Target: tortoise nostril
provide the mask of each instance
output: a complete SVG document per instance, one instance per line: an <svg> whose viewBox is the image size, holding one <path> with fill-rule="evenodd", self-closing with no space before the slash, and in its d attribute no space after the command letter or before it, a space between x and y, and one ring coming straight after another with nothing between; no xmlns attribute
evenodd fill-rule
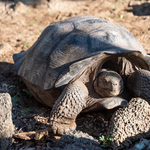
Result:
<svg viewBox="0 0 150 150"><path fill-rule="evenodd" d="M116 86L119 84L115 83L112 85Z"/></svg>

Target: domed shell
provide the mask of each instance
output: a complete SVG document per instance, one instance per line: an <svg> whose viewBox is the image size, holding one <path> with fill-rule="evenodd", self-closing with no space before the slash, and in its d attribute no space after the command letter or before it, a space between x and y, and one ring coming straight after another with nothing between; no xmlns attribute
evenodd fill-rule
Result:
<svg viewBox="0 0 150 150"><path fill-rule="evenodd" d="M122 26L117 24L112 23L103 19L102 19L87 15L79 15L71 18L51 25L46 28L38 39L32 47L28 50L14 55L15 66L18 71L18 74L33 85L40 87L46 90L55 87L59 87L66 84L71 80L81 71L85 69L89 66L100 60L104 60L107 54L111 55L120 53L123 54L129 53L138 52L144 56L146 53L145 51L133 35L126 29Z"/></svg>

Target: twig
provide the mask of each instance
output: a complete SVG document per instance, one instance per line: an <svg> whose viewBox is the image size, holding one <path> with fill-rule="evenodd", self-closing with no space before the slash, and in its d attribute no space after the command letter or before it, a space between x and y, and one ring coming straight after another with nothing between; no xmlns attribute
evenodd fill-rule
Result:
<svg viewBox="0 0 150 150"><path fill-rule="evenodd" d="M16 138L19 138L25 140L34 140L32 139L36 140L40 140L45 136L49 137L48 136L48 132L52 132L52 129L45 129L36 131L25 132L19 133L12 135Z"/></svg>

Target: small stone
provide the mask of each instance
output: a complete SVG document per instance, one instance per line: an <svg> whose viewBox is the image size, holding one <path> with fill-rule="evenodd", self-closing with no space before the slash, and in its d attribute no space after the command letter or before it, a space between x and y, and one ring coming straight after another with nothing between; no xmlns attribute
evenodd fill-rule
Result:
<svg viewBox="0 0 150 150"><path fill-rule="evenodd" d="M148 150L148 146L150 146L150 140L145 139L141 139L139 143L134 146L133 148L129 149L130 150L142 150L144 149Z"/></svg>
<svg viewBox="0 0 150 150"><path fill-rule="evenodd" d="M27 129L29 131L31 131L32 127L32 125L30 124L28 124Z"/></svg>

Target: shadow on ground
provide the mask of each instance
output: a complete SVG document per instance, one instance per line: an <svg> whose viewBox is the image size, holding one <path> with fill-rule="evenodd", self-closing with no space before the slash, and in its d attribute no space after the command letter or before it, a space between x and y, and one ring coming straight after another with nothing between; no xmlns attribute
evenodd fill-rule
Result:
<svg viewBox="0 0 150 150"><path fill-rule="evenodd" d="M144 3L140 5L130 5L128 6L133 8L131 9L125 10L128 12L133 12L134 15L139 16L145 16L150 15L150 3Z"/></svg>
<svg viewBox="0 0 150 150"><path fill-rule="evenodd" d="M53 149L54 150L78 150L76 149L80 150L82 149L83 150L102 150L102 148L100 146L100 142L87 134L80 131L71 131L65 135L62 136L60 140L56 143Z"/></svg>
<svg viewBox="0 0 150 150"><path fill-rule="evenodd" d="M0 0L0 1L5 3L5 5L6 5L10 3L18 3L16 2L20 1L26 5L31 5L44 4L47 2L49 2L49 0Z"/></svg>

